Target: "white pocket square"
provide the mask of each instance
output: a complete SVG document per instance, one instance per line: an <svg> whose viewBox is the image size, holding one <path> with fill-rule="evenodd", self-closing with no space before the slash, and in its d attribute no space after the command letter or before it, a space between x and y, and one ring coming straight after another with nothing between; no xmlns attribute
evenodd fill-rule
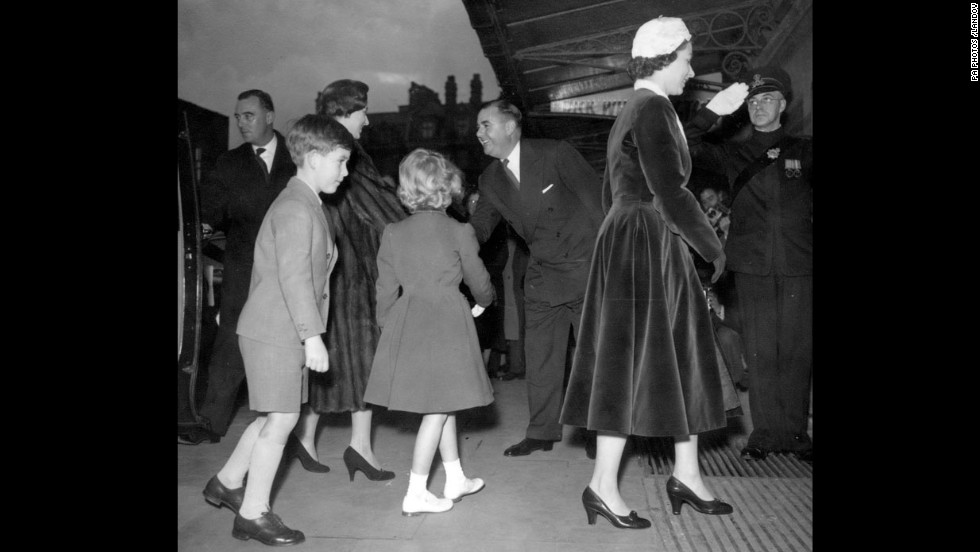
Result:
<svg viewBox="0 0 980 552"><path fill-rule="evenodd" d="M542 190L542 194L546 193L555 185L553 184L549 184L549 186L548 186Z"/></svg>

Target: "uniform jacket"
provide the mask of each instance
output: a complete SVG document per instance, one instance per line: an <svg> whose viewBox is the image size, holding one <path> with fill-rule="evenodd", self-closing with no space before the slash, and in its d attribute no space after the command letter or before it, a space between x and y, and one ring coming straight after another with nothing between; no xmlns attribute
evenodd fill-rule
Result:
<svg viewBox="0 0 980 552"><path fill-rule="evenodd" d="M812 275L813 222L812 217L812 139L798 137L790 145L779 148L778 156L743 186L733 198L730 229L725 246L727 268L735 272L757 275L779 274L786 276ZM767 133L755 131L745 140L714 144L704 141L704 135L719 116L703 107L685 128L692 157L698 166L727 176L730 187L745 167L774 148L786 134L783 128Z"/></svg>
<svg viewBox="0 0 980 552"><path fill-rule="evenodd" d="M486 241L503 216L530 247L530 259L525 278L526 299L544 302L553 306L580 299L584 295L595 240L603 218L600 196L600 180L586 160L569 143L548 139L520 139L520 191L516 190L506 175L502 163L495 161L486 168L479 178L480 198L470 221L480 242Z"/></svg>
<svg viewBox="0 0 980 552"><path fill-rule="evenodd" d="M246 143L219 156L215 169L201 185L201 220L226 234L226 243L223 267L221 310L221 322L235 328L240 310L247 297L251 273L253 251L256 237L266 212L273 201L296 172L296 168L291 160L283 135L275 132L278 142L268 183L250 144Z"/></svg>
<svg viewBox="0 0 980 552"><path fill-rule="evenodd" d="M294 177L271 205L262 223L256 241L249 295L238 322L237 333L248 338L282 347L302 348L302 340L325 332L328 319L330 274L336 261L336 248L317 195L303 181Z"/></svg>

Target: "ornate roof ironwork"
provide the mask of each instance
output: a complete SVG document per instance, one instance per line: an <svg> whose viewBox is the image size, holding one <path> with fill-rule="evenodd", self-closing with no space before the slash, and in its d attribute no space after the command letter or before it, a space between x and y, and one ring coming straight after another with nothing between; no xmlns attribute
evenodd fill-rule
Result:
<svg viewBox="0 0 980 552"><path fill-rule="evenodd" d="M752 61L752 57L763 49L779 24L776 13L783 0L754 0L726 7L693 13L681 16L692 33L692 44L698 54L717 52L724 54L720 69L733 80ZM532 46L514 51L513 56L516 60L575 65L607 70L622 71L628 60L635 32L642 22L615 29L580 37Z"/></svg>

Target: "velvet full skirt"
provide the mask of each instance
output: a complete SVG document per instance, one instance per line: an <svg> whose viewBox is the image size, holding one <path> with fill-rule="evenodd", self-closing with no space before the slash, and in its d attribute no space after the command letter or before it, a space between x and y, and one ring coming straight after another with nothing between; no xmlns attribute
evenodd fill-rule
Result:
<svg viewBox="0 0 980 552"><path fill-rule="evenodd" d="M723 427L726 423L721 376L707 304L688 246L679 235L672 233L651 201L617 200L606 216L598 236L591 263L579 334L560 422L596 430L651 437L689 435Z"/></svg>

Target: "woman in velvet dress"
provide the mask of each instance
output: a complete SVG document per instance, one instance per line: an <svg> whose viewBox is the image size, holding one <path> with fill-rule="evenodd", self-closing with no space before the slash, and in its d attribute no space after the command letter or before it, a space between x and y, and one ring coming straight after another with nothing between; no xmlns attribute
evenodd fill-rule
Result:
<svg viewBox="0 0 980 552"><path fill-rule="evenodd" d="M306 470L324 472L329 469L318 462L314 438L320 413L351 412L351 440L342 457L352 482L357 470L373 481L393 479L395 474L382 468L371 447L372 411L363 399L380 333L375 317L377 268L376 259L382 233L386 225L408 217L397 196L395 182L384 180L371 158L356 140L349 164L349 174L335 195L323 198L323 206L339 251L339 258L330 283L332 317L327 332L332 370L328 373L313 375L310 379L310 408L306 410L296 429L299 442L292 442L292 453L300 458ZM337 119L358 141L364 126L368 125L368 85L359 81L344 79L330 83L317 95L316 112Z"/></svg>
<svg viewBox="0 0 980 552"><path fill-rule="evenodd" d="M731 514L731 506L716 499L702 481L697 458L697 434L727 425L710 317L689 246L714 265L713 282L723 273L725 261L722 245L692 193L686 188L691 163L682 126L667 96L681 94L687 79L692 77L690 33L681 19L660 17L639 27L627 71L635 81L634 92L612 126L607 147L607 164L603 182L603 206L606 214L595 245L576 350L560 422L598 431L594 474L582 497L590 525L600 514L618 528L646 528L651 524L626 506L618 488L618 472L627 436L675 437L675 464L666 489L676 515L685 501L702 514Z"/></svg>

